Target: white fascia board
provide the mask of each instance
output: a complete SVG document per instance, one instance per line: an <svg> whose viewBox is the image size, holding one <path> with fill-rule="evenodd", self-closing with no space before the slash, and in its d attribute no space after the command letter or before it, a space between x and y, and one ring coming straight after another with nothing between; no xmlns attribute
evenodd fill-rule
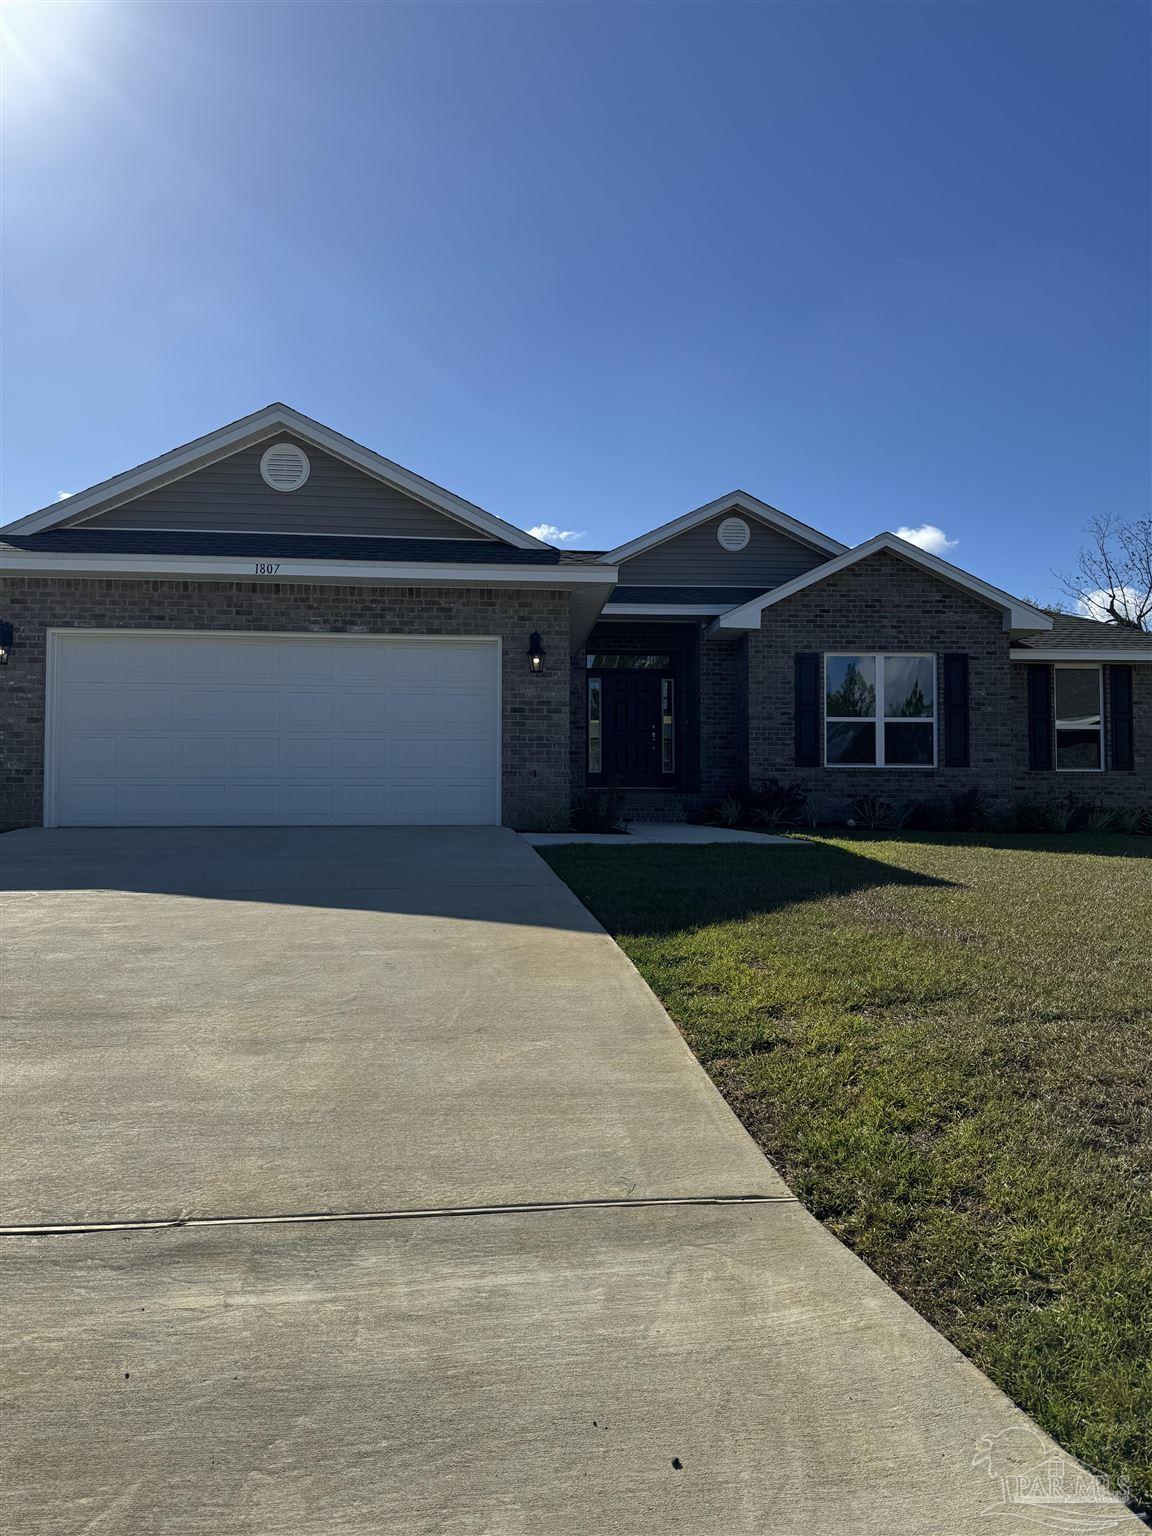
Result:
<svg viewBox="0 0 1152 1536"><path fill-rule="evenodd" d="M812 547L830 554L841 554L847 546L794 519L743 491L736 491L696 509L673 521L648 532L625 544L603 554L600 558L605 564L615 564L663 543L725 511L738 509Z"/></svg>
<svg viewBox="0 0 1152 1536"><path fill-rule="evenodd" d="M1009 655L1012 662L1087 662L1143 663L1152 665L1152 648L1138 649L1048 649L1011 649Z"/></svg>
<svg viewBox="0 0 1152 1536"><path fill-rule="evenodd" d="M424 584L464 584L481 587L494 584L544 586L595 585L606 589L616 585L617 572L597 566L457 565L448 563L323 561L196 556L105 555L94 553L45 553L9 549L0 559L0 568L8 575L37 574L72 576L126 576L244 580L263 579L280 582L324 581L402 585L418 582Z"/></svg>
<svg viewBox="0 0 1152 1536"><path fill-rule="evenodd" d="M745 604L724 613L711 625L711 630L728 629L752 630L760 627L761 617L765 609L828 578L878 552L886 550L960 588L971 592L1004 612L1004 629L1032 632L1051 630L1053 622L1048 615L963 570L924 551L889 532L884 532L833 559Z"/></svg>
<svg viewBox="0 0 1152 1536"><path fill-rule="evenodd" d="M5 531L33 533L121 504L208 465L278 430L288 431L369 474L409 494L453 518L518 548L551 548L546 543L285 405L274 404L121 474L5 526Z"/></svg>
<svg viewBox="0 0 1152 1536"><path fill-rule="evenodd" d="M604 611L601 617L605 620L651 616L656 617L682 616L687 617L715 617L727 611L722 605L658 604L621 604L611 603Z"/></svg>

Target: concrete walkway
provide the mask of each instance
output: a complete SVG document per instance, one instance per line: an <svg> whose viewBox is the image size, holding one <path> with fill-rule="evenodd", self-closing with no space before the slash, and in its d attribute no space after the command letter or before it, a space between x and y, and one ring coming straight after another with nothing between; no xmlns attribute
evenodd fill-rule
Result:
<svg viewBox="0 0 1152 1536"><path fill-rule="evenodd" d="M623 847L651 844L709 845L731 843L756 843L761 845L800 848L807 846L802 841L764 832L701 825L683 822L664 823L654 822L631 822L626 833L591 833L571 831L554 833L526 833L521 835L534 847L558 846L572 844L599 844Z"/></svg>
<svg viewBox="0 0 1152 1536"><path fill-rule="evenodd" d="M628 961L521 839L496 829L39 833L0 838L6 902L6 1219L31 1225L187 1217L185 1226L1 1238L7 1346L5 1536L379 1536L648 1536L652 1535L955 1536L1035 1530L1036 1506L1013 1508L1011 1474L1058 1453L1005 1398L798 1206L715 1092ZM1093 1505L1097 1529L1142 1530L1117 1504ZM355 1210L396 1212L385 1219L342 1219Z"/></svg>

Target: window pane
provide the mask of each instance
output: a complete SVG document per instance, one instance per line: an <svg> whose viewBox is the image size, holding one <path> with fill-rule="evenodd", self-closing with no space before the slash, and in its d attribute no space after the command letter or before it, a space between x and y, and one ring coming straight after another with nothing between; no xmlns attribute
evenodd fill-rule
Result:
<svg viewBox="0 0 1152 1536"><path fill-rule="evenodd" d="M832 764L875 764L876 729L873 723L830 723L826 725L827 741L827 763Z"/></svg>
<svg viewBox="0 0 1152 1536"><path fill-rule="evenodd" d="M671 665L671 657L667 654L592 653L587 653L586 663L588 670L638 669L650 670L657 669L668 669Z"/></svg>
<svg viewBox="0 0 1152 1536"><path fill-rule="evenodd" d="M933 761L933 727L931 723L901 723L888 723L885 727L885 765L931 765Z"/></svg>
<svg viewBox="0 0 1152 1536"><path fill-rule="evenodd" d="M874 718L876 701L875 678L875 658L871 656L827 656L826 661L826 716L831 717Z"/></svg>
<svg viewBox="0 0 1152 1536"><path fill-rule="evenodd" d="M1088 729L1071 729L1057 728L1057 768L1068 770L1100 769L1100 757L1100 746L1101 734L1098 728Z"/></svg>
<svg viewBox="0 0 1152 1536"><path fill-rule="evenodd" d="M885 712L886 718L931 718L934 713L935 678L934 658L927 656L888 656L884 658Z"/></svg>
<svg viewBox="0 0 1152 1536"><path fill-rule="evenodd" d="M1056 722L1085 727L1100 724L1100 674L1097 668L1077 668L1057 667L1054 674L1055 714Z"/></svg>

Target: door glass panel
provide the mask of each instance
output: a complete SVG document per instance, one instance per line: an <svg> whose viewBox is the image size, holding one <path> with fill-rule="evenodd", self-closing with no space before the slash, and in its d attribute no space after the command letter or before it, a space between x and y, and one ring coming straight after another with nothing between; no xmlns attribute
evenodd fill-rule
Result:
<svg viewBox="0 0 1152 1536"><path fill-rule="evenodd" d="M652 670L667 669L672 664L669 654L588 653L586 663L588 670L626 670L631 669Z"/></svg>
<svg viewBox="0 0 1152 1536"><path fill-rule="evenodd" d="M598 774L602 771L602 687L600 678L591 678L588 682L588 772Z"/></svg>
<svg viewBox="0 0 1152 1536"><path fill-rule="evenodd" d="M661 767L663 773L673 773L675 768L674 725L674 681L670 678L664 678L661 683Z"/></svg>

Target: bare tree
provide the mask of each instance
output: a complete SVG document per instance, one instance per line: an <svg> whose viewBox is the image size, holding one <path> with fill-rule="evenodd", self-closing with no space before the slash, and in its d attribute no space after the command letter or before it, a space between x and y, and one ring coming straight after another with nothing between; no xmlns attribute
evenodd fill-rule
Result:
<svg viewBox="0 0 1152 1536"><path fill-rule="evenodd" d="M1138 630L1152 630L1152 516L1125 521L1109 515L1092 518L1086 529L1090 542L1081 548L1074 572L1060 574L1058 578L1067 596L1073 600L1079 613Z"/></svg>

